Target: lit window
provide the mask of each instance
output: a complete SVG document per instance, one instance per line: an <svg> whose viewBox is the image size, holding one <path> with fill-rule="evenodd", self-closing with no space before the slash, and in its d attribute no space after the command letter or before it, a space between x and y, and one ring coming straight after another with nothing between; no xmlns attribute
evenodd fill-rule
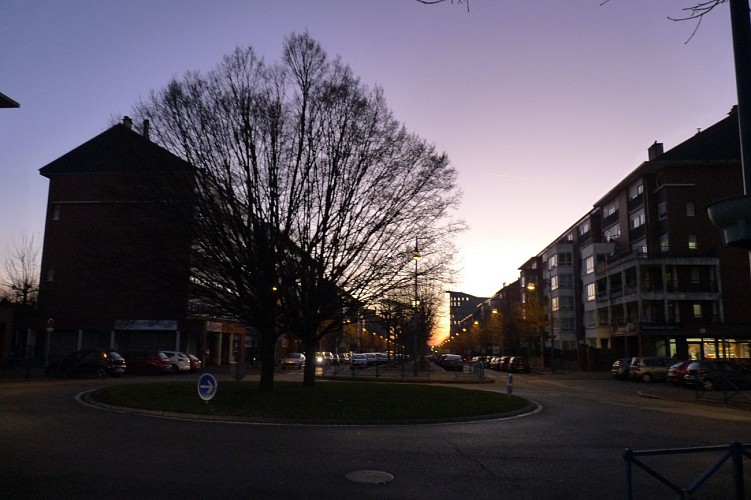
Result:
<svg viewBox="0 0 751 500"><path fill-rule="evenodd" d="M629 199L634 199L641 195L643 192L643 184L639 183L641 184L633 185L629 188Z"/></svg>
<svg viewBox="0 0 751 500"><path fill-rule="evenodd" d="M604 212L604 216L607 217L617 212L618 208L618 204L617 200L614 201L606 205L603 210Z"/></svg>
<svg viewBox="0 0 751 500"><path fill-rule="evenodd" d="M558 276L552 276L551 281L551 289L553 290L557 290L558 288Z"/></svg>
<svg viewBox="0 0 751 500"><path fill-rule="evenodd" d="M559 297L553 297L552 300L552 306L551 306L553 311L558 311L559 309Z"/></svg>
<svg viewBox="0 0 751 500"><path fill-rule="evenodd" d="M594 256L588 256L585 260L585 264L586 274L590 274L594 272Z"/></svg>
<svg viewBox="0 0 751 500"><path fill-rule="evenodd" d="M591 283L587 285L587 300L590 301L594 301L596 298L596 287L594 283Z"/></svg>
<svg viewBox="0 0 751 500"><path fill-rule="evenodd" d="M696 303L698 304L693 304L693 314L694 318L698 318L696 319L702 318L702 308L701 304Z"/></svg>
<svg viewBox="0 0 751 500"><path fill-rule="evenodd" d="M698 250L697 235L693 234L689 234L688 237L688 246L689 250Z"/></svg>
<svg viewBox="0 0 751 500"><path fill-rule="evenodd" d="M646 219L645 218L645 213L643 208L630 216L630 228L635 229L645 224Z"/></svg>
<svg viewBox="0 0 751 500"><path fill-rule="evenodd" d="M664 234L660 236L660 250L662 253L666 253L670 251L669 245L668 234Z"/></svg>
<svg viewBox="0 0 751 500"><path fill-rule="evenodd" d="M617 224L605 230L604 233L605 241L612 241L620 237L621 232L620 230L620 226L621 225Z"/></svg>

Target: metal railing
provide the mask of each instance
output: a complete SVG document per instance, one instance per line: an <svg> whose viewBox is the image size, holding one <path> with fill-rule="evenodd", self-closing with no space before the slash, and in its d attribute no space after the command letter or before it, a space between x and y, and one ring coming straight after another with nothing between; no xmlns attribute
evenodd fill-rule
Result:
<svg viewBox="0 0 751 500"><path fill-rule="evenodd" d="M686 448L664 449L635 451L627 448L623 456L626 463L627 498L630 500L634 499L633 476L633 467L636 466L679 495L678 499L690 499L695 492L716 472L727 462L731 460L734 497L728 497L740 500L745 499L745 488L743 466L744 457L751 458L751 444L742 444L738 441L727 445ZM711 465L690 485L683 487L668 479L662 474L639 459L640 457L704 453L721 452L721 456Z"/></svg>

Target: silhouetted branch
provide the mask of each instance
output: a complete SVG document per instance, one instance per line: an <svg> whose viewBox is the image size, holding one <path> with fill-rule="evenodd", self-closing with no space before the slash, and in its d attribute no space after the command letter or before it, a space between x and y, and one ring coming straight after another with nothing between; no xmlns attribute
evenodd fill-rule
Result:
<svg viewBox="0 0 751 500"><path fill-rule="evenodd" d="M432 5L442 3L446 1L450 1L452 5L453 4L455 3L457 4L461 4L465 3L467 8L468 13L470 11L469 0L415 0L420 3L428 5Z"/></svg>

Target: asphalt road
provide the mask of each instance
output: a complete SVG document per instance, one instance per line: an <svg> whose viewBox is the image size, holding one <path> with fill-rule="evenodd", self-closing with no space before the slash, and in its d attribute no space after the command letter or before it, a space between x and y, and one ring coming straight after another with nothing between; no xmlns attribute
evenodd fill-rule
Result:
<svg viewBox="0 0 751 500"><path fill-rule="evenodd" d="M439 425L364 426L304 426L199 422L108 411L83 405L75 399L78 393L109 383L128 383L128 379L106 380L3 382L0 387L0 498L130 498L371 499L460 499L469 498L548 499L626 499L624 448L636 450L721 445L737 441L751 444L751 411L713 407L669 396L671 388L619 382L604 377L553 375L515 375L514 393L540 403L541 410L520 418ZM683 485L691 484L719 455L699 454L654 459L651 463ZM728 463L693 498L733 498ZM645 473L635 472L635 490L639 499L676 497ZM506 379L502 377L496 382L471 389L506 391ZM751 464L745 460L747 495L751 486ZM284 373L281 378L302 377L300 373Z"/></svg>

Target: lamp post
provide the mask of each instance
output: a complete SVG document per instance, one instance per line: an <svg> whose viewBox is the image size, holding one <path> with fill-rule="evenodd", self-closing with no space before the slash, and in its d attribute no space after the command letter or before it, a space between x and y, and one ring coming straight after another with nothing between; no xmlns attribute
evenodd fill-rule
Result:
<svg viewBox="0 0 751 500"><path fill-rule="evenodd" d="M419 360L418 351L419 342L418 337L420 327L419 316L418 276L418 261L421 256L419 252L417 239L416 237L414 250L412 252L412 258L414 261L414 307L415 319L414 342L414 348L413 373L414 377L418 375L418 364Z"/></svg>
<svg viewBox="0 0 751 500"><path fill-rule="evenodd" d="M494 342L491 346L491 354L495 355L496 346L498 346L499 354L501 355L505 354L504 343L503 326L501 322L500 312L498 308L493 308L491 312L495 320L498 324L498 330L499 336L498 340L500 342L497 344ZM493 337L491 340L495 340Z"/></svg>

